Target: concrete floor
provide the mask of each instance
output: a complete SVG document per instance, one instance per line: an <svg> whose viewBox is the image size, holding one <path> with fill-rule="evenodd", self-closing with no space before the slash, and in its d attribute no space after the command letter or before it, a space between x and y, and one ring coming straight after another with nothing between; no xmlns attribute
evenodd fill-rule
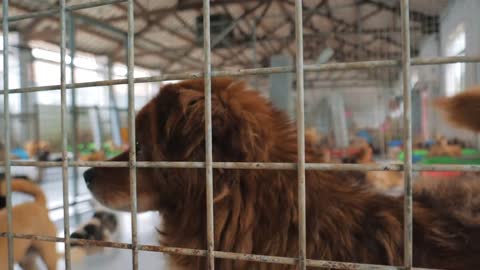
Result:
<svg viewBox="0 0 480 270"><path fill-rule="evenodd" d="M87 256L82 260L78 262L72 263L72 270L121 269L132 269L132 254L131 250L106 248L96 254ZM59 208L50 212L50 217L58 227L58 237L64 237L63 209L61 208L63 201L62 193L61 168L48 168L44 170L44 180L41 185L47 196L49 208ZM155 228L160 224L160 219L157 212L149 212L138 215L138 240L140 244L157 245L158 235ZM88 200L70 207L70 231L72 232L83 223L90 219L96 206ZM139 269L146 270L152 270L165 269L165 258L163 254L151 252L139 252ZM119 229L114 241L118 242L127 243L131 243L131 221L129 213L116 212L119 222ZM78 183L78 192L83 200L87 199L91 197L82 179ZM13 200L14 205L32 199L28 196L22 194L14 193ZM71 169L69 175L70 192L69 196L71 202L73 198L74 183ZM32 174L29 168L14 168L15 174ZM63 258L58 261L58 270L65 270L65 263ZM64 243L57 243L57 250L61 255L64 251ZM46 269L39 258L37 258L38 270L42 270ZM21 268L17 266L16 269L20 270Z"/></svg>

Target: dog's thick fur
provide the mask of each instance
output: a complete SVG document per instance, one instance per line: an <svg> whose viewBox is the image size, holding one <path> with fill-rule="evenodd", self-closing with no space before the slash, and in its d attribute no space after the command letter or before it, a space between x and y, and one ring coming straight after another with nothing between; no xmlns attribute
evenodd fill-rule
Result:
<svg viewBox="0 0 480 270"><path fill-rule="evenodd" d="M476 86L466 90L452 97L437 99L436 104L445 114L447 119L453 124L457 126L478 132L480 132L480 86Z"/></svg>
<svg viewBox="0 0 480 270"><path fill-rule="evenodd" d="M13 233L56 237L56 228L52 221L49 219L45 196L42 190L35 184L27 180L19 179L12 179L12 191L26 193L34 196L34 201L21 204L12 208ZM56 247L54 242L49 242L21 239L14 239L14 261L20 263L25 259L28 252L32 249L36 251L42 258L46 265L48 270L55 270L57 265L57 256ZM2 237L0 240L0 270L6 270L8 267L8 259L7 238ZM7 232L7 208L0 210L0 232ZM0 194L6 194L6 182L2 181L0 188Z"/></svg>
<svg viewBox="0 0 480 270"><path fill-rule="evenodd" d="M388 197L371 190L362 182L365 174L352 172L306 171L307 255L309 259L318 259L375 264L403 265L403 198ZM214 169L214 204L215 250L278 256L298 257L297 171ZM212 79L213 158L218 162L297 162L297 143L295 126L284 113L276 109L256 91L252 91L242 82L226 78ZM428 189L422 188L416 191L414 202L414 266L461 270L480 269L480 216L480 184L470 181L456 181ZM137 156L138 161L205 161L204 104L204 80L192 80L164 86L158 95L139 112L136 122ZM163 244L175 247L206 249L205 169L152 169L137 169L138 211L157 210L163 215ZM129 179L128 168L93 168L84 174L89 188L96 198L108 207L129 211ZM297 269L291 266L231 260L215 259L216 269ZM193 256L172 256L173 269L205 269L205 258ZM317 162L312 143L306 140L306 162ZM128 151L112 160L128 161Z"/></svg>

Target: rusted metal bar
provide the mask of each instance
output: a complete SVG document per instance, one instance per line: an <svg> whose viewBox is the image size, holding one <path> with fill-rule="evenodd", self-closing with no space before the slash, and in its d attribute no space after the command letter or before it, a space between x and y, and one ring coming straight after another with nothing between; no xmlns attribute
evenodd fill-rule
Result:
<svg viewBox="0 0 480 270"><path fill-rule="evenodd" d="M9 86L9 24L7 20L9 9L9 0L4 0L2 5L3 13L3 28L2 26L3 34L3 72L4 104L4 126L5 148L4 150L5 154L4 170L7 189L6 199L7 213L7 238L8 260L7 264L9 270L14 270L14 256L13 229L12 202L11 173L10 169L11 165L11 158L10 154L11 150L10 117L9 96L10 91Z"/></svg>
<svg viewBox="0 0 480 270"><path fill-rule="evenodd" d="M135 35L134 8L134 0L128 0L127 5L128 22L127 41L127 73L128 95L128 127L129 143L130 147L129 152L129 161L130 191L131 230L132 244L132 266L133 270L138 270L138 240L137 236L138 232L137 224L137 190L136 159L136 149L135 116L134 71L134 39Z"/></svg>
<svg viewBox="0 0 480 270"><path fill-rule="evenodd" d="M299 252L298 265L299 270L306 270L306 261L307 257L306 248L306 199L305 166L305 114L304 91L304 70L303 47L303 29L302 12L303 8L302 4L302 0L295 0L295 34L296 56L295 62L296 70L296 112L297 134L297 182L298 188L298 218L299 220L298 235Z"/></svg>
<svg viewBox="0 0 480 270"><path fill-rule="evenodd" d="M305 163L305 170L349 171L403 171L403 164L388 162L390 163L366 164L344 164L310 163ZM282 163L260 162L212 162L213 168L220 169L235 169L278 170L297 170L297 163ZM136 167L143 168L205 168L205 162L188 162L148 161L136 162ZM476 172L480 172L480 165L430 165L414 164L412 168L415 171L453 171ZM72 161L67 164L72 167L76 166L81 167L128 167L128 162L108 161ZM41 167L59 167L63 164L60 162L26 161L15 160L11 161L11 166L19 166L28 167L32 166ZM0 162L0 166L5 166L5 162Z"/></svg>
<svg viewBox="0 0 480 270"><path fill-rule="evenodd" d="M203 66L204 89L205 95L205 109L204 113L205 121L205 153L206 193L206 198L207 242L207 270L215 270L215 258L213 254L214 250L214 221L213 186L213 169L212 162L213 164L212 135L212 118L211 89L211 63L210 12L210 0L203 0L203 33L204 37L203 52L204 61Z"/></svg>
<svg viewBox="0 0 480 270"><path fill-rule="evenodd" d="M216 258L229 259L264 263L281 264L294 265L298 264L298 258L283 257L251 254L227 252L221 251L213 251L212 255ZM334 269L358 269L362 270L371 269L398 270L403 270L404 267L363 264L343 262L306 259L306 265L310 267L314 267ZM154 252L191 256L208 256L207 250L170 247L151 245L138 245L138 249L142 251ZM72 238L71 243L83 246L90 246L121 249L132 249L132 244L128 243L115 242ZM14 238L19 239L27 239L50 242L64 242L65 238L57 237L22 234L13 234ZM6 237L6 233L0 232L0 237Z"/></svg>
<svg viewBox="0 0 480 270"><path fill-rule="evenodd" d="M402 70L403 92L403 107L404 113L403 142L405 156L404 163L404 248L404 267L409 270L413 268L413 215L412 182L413 174L412 169L413 165L412 158L412 124L411 120L412 114L412 106L410 69L411 65L410 26L409 16L410 12L409 5L409 0L401 0L401 5L402 37Z"/></svg>
<svg viewBox="0 0 480 270"><path fill-rule="evenodd" d="M65 270L71 270L70 241L70 225L69 202L69 183L68 170L67 129L68 125L67 120L67 99L66 76L66 42L67 36L66 29L67 29L65 4L65 0L59 0L60 22L60 72L61 116L61 135L62 141L61 145L62 149L62 186L63 208L64 234L65 242L64 240L65 252L64 258L65 260Z"/></svg>

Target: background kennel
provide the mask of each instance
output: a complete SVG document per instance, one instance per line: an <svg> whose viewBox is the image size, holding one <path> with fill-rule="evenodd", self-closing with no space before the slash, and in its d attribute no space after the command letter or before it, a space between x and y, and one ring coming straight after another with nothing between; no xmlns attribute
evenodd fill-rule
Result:
<svg viewBox="0 0 480 270"><path fill-rule="evenodd" d="M425 103L428 98L453 93L480 80L476 62L480 61L480 35L474 31L480 4L473 0L340 0L202 1L196 0L160 1L125 0L85 1L55 1L3 0L3 89L2 139L7 153L30 141L48 139L63 161L41 161L12 159L8 154L2 162L6 180L10 182L13 169L24 173L23 168L44 168L42 176L47 184L55 182L45 190L62 187L49 206L62 220L63 236L52 238L43 236L0 234L9 239L9 251L15 238L29 238L64 243L66 269L72 269L69 252L70 243L131 250L132 269L139 269L139 252L148 251L208 257L212 270L214 258L245 260L316 267L374 269L410 269L412 265L411 181L414 171L480 171L477 165L435 165L413 164L412 142L415 138L430 139L438 132L463 139L473 148L478 148L478 135L468 132L451 131ZM83 149L103 150L107 141L120 151L122 144L134 145L134 112L154 95L162 83L189 78L205 77L209 96L210 76L235 75L247 80L297 121L299 163L221 163L212 161L210 117L206 118L206 162L135 162L135 149L131 147L130 162L80 161ZM305 170L405 170L405 261L404 266L392 267L312 260L305 257ZM212 168L298 170L300 217L300 250L296 259L216 251L213 237ZM137 167L205 168L207 177L208 245L202 251L144 244L138 241L135 171ZM70 239L71 221L90 198L80 178L82 169L96 166L129 167L132 180L131 242L106 242ZM374 165L330 164L306 164L304 156L304 138L306 126L324 133L336 150L347 148L352 132L368 130L381 156L386 157L394 141L401 140L404 147L404 164L386 158ZM386 117L392 118L390 135L384 127ZM11 191L8 196L9 227L11 231ZM206 104L206 115L210 116L210 104ZM14 269L10 251L9 269Z"/></svg>

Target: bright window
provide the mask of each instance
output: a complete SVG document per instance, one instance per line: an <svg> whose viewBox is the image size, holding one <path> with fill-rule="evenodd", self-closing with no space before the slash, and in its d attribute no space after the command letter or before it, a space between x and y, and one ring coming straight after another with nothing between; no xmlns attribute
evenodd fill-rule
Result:
<svg viewBox="0 0 480 270"><path fill-rule="evenodd" d="M58 46L38 41L33 41L30 47L33 47L32 54L34 58L34 69L37 86L52 85L58 85L60 82L60 65L59 50ZM106 61L89 54L77 52L74 61L76 67L75 74L75 80L77 83L81 82L98 81L107 80L108 78ZM102 107L110 105L109 94L107 87L92 87L77 89L77 106L90 106L94 105ZM140 108L158 91L158 85L153 83L144 83L140 84L135 84L135 104L136 110ZM48 105L60 105L60 91L44 91L37 93L37 99L39 104ZM127 108L128 104L128 98L127 85L113 85L118 107L123 108ZM113 79L125 79L127 69L125 65L119 64L114 64L113 69ZM135 66L134 77L145 77L154 75L158 75L148 70ZM67 54L66 59L67 68L66 77L67 83L71 82L70 75L70 58ZM67 103L70 103L70 95L67 95Z"/></svg>
<svg viewBox="0 0 480 270"><path fill-rule="evenodd" d="M20 75L19 52L18 47L13 45L18 44L18 33L9 33L9 42L10 46L9 51L9 63L8 68L9 76L9 88L11 89L20 88ZM19 113L21 105L20 94L11 94L9 97L10 113ZM4 73L3 68L3 36L4 35L0 34L0 89L3 90L4 83L3 80ZM4 102L3 95L0 95L0 114L4 113L3 112L3 108Z"/></svg>
<svg viewBox="0 0 480 270"><path fill-rule="evenodd" d="M454 64L450 64L446 66L446 72L445 76L446 80L446 95L450 96L454 95L465 88L465 63L456 63ZM458 25L454 32L448 37L448 41L446 51L447 56L465 56L466 46L466 34L464 25L463 23Z"/></svg>

